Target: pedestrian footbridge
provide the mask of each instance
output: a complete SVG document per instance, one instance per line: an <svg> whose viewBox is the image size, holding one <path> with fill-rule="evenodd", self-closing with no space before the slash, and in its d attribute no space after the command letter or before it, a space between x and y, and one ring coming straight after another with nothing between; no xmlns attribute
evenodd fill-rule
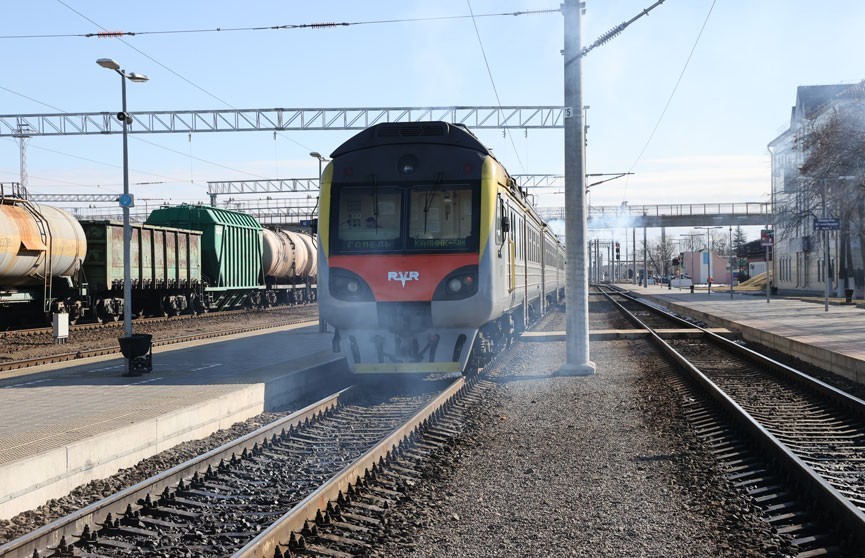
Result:
<svg viewBox="0 0 865 558"><path fill-rule="evenodd" d="M590 230L617 228L633 228L690 227L710 225L729 226L766 226L773 222L770 202L740 202L738 203L708 203L649 205L589 206L588 211L588 226ZM565 220L565 207L560 207L538 208L539 213L546 221Z"/></svg>

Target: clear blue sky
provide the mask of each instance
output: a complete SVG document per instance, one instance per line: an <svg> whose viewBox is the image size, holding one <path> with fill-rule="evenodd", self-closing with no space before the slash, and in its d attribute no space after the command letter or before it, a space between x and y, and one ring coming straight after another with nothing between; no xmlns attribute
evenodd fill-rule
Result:
<svg viewBox="0 0 865 558"><path fill-rule="evenodd" d="M348 107L563 104L562 56L563 19L560 13L384 23L333 28L141 35L121 38L9 38L24 35L83 34L106 30L148 32L336 22L360 22L458 16L485 14L559 8L559 0L446 0L439 2L376 1L152 1L145 2L36 0L6 3L0 26L0 47L5 54L0 86L0 114L117 111L120 104L120 77L95 65L96 58L114 58L127 70L149 75L147 84L128 83L129 111L286 107ZM634 171L636 175L593 188L592 205L766 201L770 190L767 145L787 124L797 85L857 82L864 78L861 37L865 24L865 3L860 0L716 0L673 0L668 0L614 39L591 52L583 64L584 105L588 105L588 173ZM352 133L310 131L280 134L253 133L146 135L130 140L130 182L165 182L132 187L139 198L170 198L174 201L206 201L206 181L316 176L318 163L307 154L314 150L327 155ZM120 135L105 137L35 137L27 144L31 192L112 193L122 190ZM503 139L501 131L477 131L512 173L562 173L564 159L562 130L528 130ZM652 0L588 0L583 26L583 45L652 4ZM17 141L0 139L0 182L18 181L19 154ZM644 150L711 9L711 15L675 94L649 145ZM539 206L562 205L563 195L542 195Z"/></svg>

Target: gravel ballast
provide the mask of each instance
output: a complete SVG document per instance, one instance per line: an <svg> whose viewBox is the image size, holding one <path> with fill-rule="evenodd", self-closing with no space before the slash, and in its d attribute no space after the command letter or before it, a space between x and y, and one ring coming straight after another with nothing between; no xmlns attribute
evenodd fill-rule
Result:
<svg viewBox="0 0 865 558"><path fill-rule="evenodd" d="M498 385L489 392L488 405L474 411L468 431L458 439L449 455L427 469L427 480L390 514L389 537L369 555L417 557L610 556L632 557L789 556L788 551L763 520L732 490L680 414L677 396L668 379L671 372L646 341L600 341L591 343L591 357L598 367L595 376L558 378L554 374L565 360L565 342L519 343L493 366L489 378ZM544 329L564 329L562 313L548 317Z"/></svg>
<svg viewBox="0 0 865 558"><path fill-rule="evenodd" d="M426 466L424 480L408 493L406 500L389 510L384 536L367 554L377 557L556 557L561 556L660 557L783 557L792 553L739 494L733 491L681 414L680 397L670 379L674 374L647 341L609 341L591 343L591 357L597 366L597 374L587 377L558 377L554 374L565 360L565 341L519 342L488 369L484 382L490 384L483 404L468 408L468 426L447 450ZM231 435L255 427L264 416L203 441L180 445L111 478L80 487L72 495L0 525L3 540L18 536L71 509L117 490L219 443ZM544 318L541 329L564 330L564 314L556 311ZM604 321L602 308L593 308L592 321Z"/></svg>

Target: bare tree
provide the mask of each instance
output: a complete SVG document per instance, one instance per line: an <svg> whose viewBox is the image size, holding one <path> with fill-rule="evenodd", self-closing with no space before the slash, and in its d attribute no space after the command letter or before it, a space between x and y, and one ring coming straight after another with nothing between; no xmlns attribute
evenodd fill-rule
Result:
<svg viewBox="0 0 865 558"><path fill-rule="evenodd" d="M865 259L865 143L865 83L852 87L827 111L822 111L804 126L796 139L796 148L804 154L804 163L798 168L801 176L795 204L790 204L784 216L788 220L788 226L803 229L815 218L826 217L838 218L840 222L839 241L839 278L846 287L852 278L857 290L865 289L865 274L862 263ZM854 259L853 248L858 245L859 254L858 263Z"/></svg>

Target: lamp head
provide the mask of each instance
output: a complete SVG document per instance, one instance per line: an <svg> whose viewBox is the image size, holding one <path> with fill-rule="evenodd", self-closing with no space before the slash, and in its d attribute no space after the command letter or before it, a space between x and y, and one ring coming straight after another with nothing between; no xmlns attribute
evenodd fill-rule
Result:
<svg viewBox="0 0 865 558"><path fill-rule="evenodd" d="M97 64L106 69L119 70L121 66L117 62L112 59L106 58L101 58L96 61Z"/></svg>
<svg viewBox="0 0 865 558"><path fill-rule="evenodd" d="M146 75L133 72L126 76L130 81L137 82L145 82L149 80L149 79Z"/></svg>

